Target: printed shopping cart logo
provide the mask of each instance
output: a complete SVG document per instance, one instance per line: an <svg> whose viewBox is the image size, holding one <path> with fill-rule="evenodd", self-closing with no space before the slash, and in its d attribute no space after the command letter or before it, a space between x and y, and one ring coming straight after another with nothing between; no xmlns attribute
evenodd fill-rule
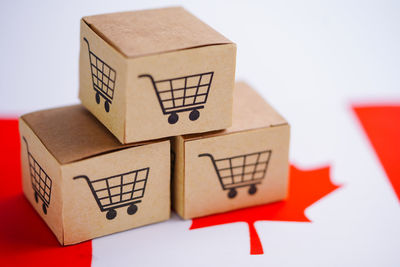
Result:
<svg viewBox="0 0 400 267"><path fill-rule="evenodd" d="M203 109L208 97L214 72L208 72L204 73L192 75L169 79L155 81L152 75L146 74L137 76L140 78L146 77L150 79L152 83L158 99L160 106L164 115L169 115L168 120L169 124L175 124L179 118L178 113L183 112L190 111L189 118L192 122L198 119L200 115L199 109Z"/></svg>
<svg viewBox="0 0 400 267"><path fill-rule="evenodd" d="M93 195L101 211L102 212L106 212L106 218L110 220L114 219L117 214L116 208L117 209L128 205L127 212L130 216L137 212L138 208L136 204L140 203L144 195L150 167L141 169L135 170L129 172L95 180L91 181L86 175L82 175L74 177L73 180L82 178L86 180Z"/></svg>
<svg viewBox="0 0 400 267"><path fill-rule="evenodd" d="M251 196L256 193L257 189L256 185L261 183L262 179L264 179L272 152L271 150L257 152L219 159L215 159L210 153L199 154L198 157L209 157L214 167L223 190L229 190L228 195L229 198L234 198L237 194L237 188L250 186L248 192Z"/></svg>
<svg viewBox="0 0 400 267"><path fill-rule="evenodd" d="M42 209L45 215L47 212L47 208L49 207L51 198L52 180L42 168L32 155L29 150L28 142L25 137L22 137L26 145L28 157L29 166L31 181L34 192L34 197L37 204L39 201L39 197L42 202Z"/></svg>
<svg viewBox="0 0 400 267"><path fill-rule="evenodd" d="M112 104L114 94L114 90L116 79L116 71L106 63L98 57L91 51L90 46L88 41L84 36L83 40L87 43L89 55L90 67L92 79L93 87L96 93L95 98L97 104L101 103L100 102L100 97L104 98L104 107L106 112L109 112L110 108L110 104Z"/></svg>

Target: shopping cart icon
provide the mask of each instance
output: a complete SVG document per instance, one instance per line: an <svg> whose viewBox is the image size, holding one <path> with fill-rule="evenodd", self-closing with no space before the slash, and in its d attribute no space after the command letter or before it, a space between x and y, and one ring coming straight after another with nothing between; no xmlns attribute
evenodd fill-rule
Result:
<svg viewBox="0 0 400 267"><path fill-rule="evenodd" d="M271 150L257 152L219 159L215 159L210 153L199 154L198 157L209 157L213 164L223 190L229 190L228 195L229 198L234 198L237 194L237 188L249 186L248 194L252 195L256 193L257 189L256 185L261 183L262 179L264 179L272 152Z"/></svg>
<svg viewBox="0 0 400 267"><path fill-rule="evenodd" d="M92 78L93 88L96 92L95 99L97 104L101 103L100 102L100 97L104 98L104 107L106 112L109 112L110 108L110 104L112 104L114 94L114 90L116 78L116 71L106 63L98 57L91 51L90 46L88 41L84 36L83 40L87 43L89 55L91 74Z"/></svg>
<svg viewBox="0 0 400 267"><path fill-rule="evenodd" d="M152 83L158 99L160 106L164 115L169 115L168 120L169 124L175 124L179 118L178 113L182 112L191 111L188 118L192 121L198 120L200 114L199 109L203 109L208 97L214 72L207 72L198 74L175 78L155 81L151 74L146 74L137 76L140 78L146 77L150 79Z"/></svg>
<svg viewBox="0 0 400 267"><path fill-rule="evenodd" d="M111 220L115 218L118 212L115 209L128 206L127 211L128 215L134 215L139 208L135 205L141 202L144 195L150 167L148 167L129 172L95 180L91 181L86 175L75 176L73 179L85 179L102 213L103 212L107 211L106 216L107 219Z"/></svg>
<svg viewBox="0 0 400 267"><path fill-rule="evenodd" d="M47 213L47 208L49 207L51 198L52 180L42 168L32 155L29 150L28 142L25 137L22 137L26 145L30 172L31 181L34 192L34 197L37 204L39 201L39 197L42 202L42 209L45 215Z"/></svg>

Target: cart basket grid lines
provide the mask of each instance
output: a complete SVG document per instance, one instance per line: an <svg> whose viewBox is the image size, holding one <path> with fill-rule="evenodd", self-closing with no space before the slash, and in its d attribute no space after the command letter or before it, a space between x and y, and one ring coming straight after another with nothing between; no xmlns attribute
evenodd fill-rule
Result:
<svg viewBox="0 0 400 267"><path fill-rule="evenodd" d="M39 180L35 178L34 177L35 182L34 180L34 185L38 190L42 190L43 194L48 195L50 195L46 192L49 190L50 190L51 186L51 182L44 180ZM47 181L47 185L46 183ZM36 174L37 176L37 173Z"/></svg>
<svg viewBox="0 0 400 267"><path fill-rule="evenodd" d="M141 201L137 199L143 198L144 194L146 185L149 171L150 168L148 167L120 174L91 181L87 176L83 175L74 177L73 179L84 178L88 184L97 203L101 211L105 211L117 207L115 206L121 207L133 203L137 203ZM126 181L129 177L131 178L134 176L133 180ZM139 173L143 175L145 177L139 177ZM141 190L141 194L133 194L136 192L140 192ZM125 198L125 196L129 195L129 198ZM104 200L108 200L108 203L104 202ZM119 183L115 184L116 180ZM129 190L124 190L129 187ZM95 187L100 187L96 189Z"/></svg>
<svg viewBox="0 0 400 267"><path fill-rule="evenodd" d="M215 72L207 72L203 73L179 77L170 79L156 80L151 75L147 74L139 75L139 78L148 77L151 81L162 111L164 115L171 114L167 121L171 124L176 123L178 119L177 112L193 111L192 112L189 117L192 121L197 120L199 116L199 113L197 109L202 109L207 101L214 73Z"/></svg>
<svg viewBox="0 0 400 267"><path fill-rule="evenodd" d="M115 80L111 79L110 74L107 75L103 74L101 78L96 75L97 74L93 74L93 78L95 78L95 82L93 83L93 87L94 85L96 91L100 91L103 92L111 101L113 98L114 90ZM105 76L107 83L104 83L103 81ZM109 85L110 81L113 84ZM99 71L97 68L95 69L98 71Z"/></svg>
<svg viewBox="0 0 400 267"><path fill-rule="evenodd" d="M225 190L229 189L230 191L228 195L231 199L236 196L236 192L233 186L238 187L251 185L249 192L249 194L254 194L256 191L255 184L260 183L262 179L264 179L268 165L272 153L271 149L263 151L240 155L226 158L216 159L209 153L200 154L199 157L206 156L210 158L220 182L222 188ZM262 157L266 157L266 159L260 160ZM222 164L225 167L221 167Z"/></svg>
<svg viewBox="0 0 400 267"><path fill-rule="evenodd" d="M116 79L116 71L109 65L96 55L90 48L88 40L84 36L83 40L87 43L89 56L90 68L92 80L93 88L96 92L96 101L99 105L100 101L100 96L105 99L105 108L108 113L109 107L108 103L111 103L113 99Z"/></svg>
<svg viewBox="0 0 400 267"><path fill-rule="evenodd" d="M125 176L134 173L142 172L147 172L149 168L147 167L148 168L143 168L139 169L124 173L111 176L98 179L92 181L90 182L95 183L107 180L114 178L120 177L121 176ZM144 178L142 179L137 181L141 181L146 180L146 178Z"/></svg>
<svg viewBox="0 0 400 267"><path fill-rule="evenodd" d="M176 93L183 90L195 89L198 88L198 85L194 85L196 86L186 86L178 88L174 88L173 91L175 93ZM166 89L168 90L159 90L157 91L161 94L163 93L167 93L171 92L171 89ZM208 84L206 85L199 85L202 86L207 86ZM179 98L174 98L177 99Z"/></svg>
<svg viewBox="0 0 400 267"><path fill-rule="evenodd" d="M45 178L43 179L40 174L36 170L31 167L32 170L31 173L32 186L34 187L35 191L39 193L39 194L43 199L47 205L49 204L50 200L50 195L49 193L51 189L51 181L45 172L43 172ZM37 164L36 160L34 164Z"/></svg>
<svg viewBox="0 0 400 267"><path fill-rule="evenodd" d="M210 75L212 76L214 72L204 72L206 73L195 74L183 76L169 79L158 80L156 81L157 83L173 81L177 80L193 78L197 78L202 75L204 76L206 75Z"/></svg>
<svg viewBox="0 0 400 267"><path fill-rule="evenodd" d="M138 183L143 181L147 181L144 179L140 180L135 181L137 182L133 182L123 183L122 186L134 185L132 184ZM108 188L103 188L95 190L95 192L109 191L108 190ZM121 186L119 183L118 185L110 186L109 187L110 190L116 188L120 188ZM95 183L94 181L93 183Z"/></svg>
<svg viewBox="0 0 400 267"><path fill-rule="evenodd" d="M47 214L47 207L49 206L51 199L52 180L36 160L30 152L29 149L28 143L24 135L22 138L26 144L28 159L29 169L31 180L32 187L35 193L35 199L37 203L39 197L43 203L42 207L45 214Z"/></svg>
<svg viewBox="0 0 400 267"><path fill-rule="evenodd" d="M187 104L183 98L184 97L182 97L177 100L183 99L183 101L179 104L175 104L175 106L167 107L165 107L165 111L168 112L173 112L175 110L176 112L176 108L183 108L179 110L181 111L186 111L186 107L187 108L188 108L187 110L192 110L194 108L203 108L198 106L199 104L200 103L195 103ZM193 108L190 108L191 107Z"/></svg>
<svg viewBox="0 0 400 267"><path fill-rule="evenodd" d="M162 108L167 109L174 109L191 105L200 105L205 103L205 99L201 101L196 102L195 100L197 96L208 96L209 90L212 80L213 72L209 72L200 74L187 76L171 79L162 80L158 81L153 81L154 86L157 94L158 94L159 98L161 93L171 93L171 98L165 99L160 98L161 103L162 104ZM194 77L199 79L198 85L191 86L187 86L187 79L190 78L194 78ZM181 80L184 79L185 86L183 87L174 88L172 81ZM159 90L158 85L165 82L169 82L169 88L165 90ZM211 77L207 83L201 84L201 78L206 75L208 75ZM204 86L208 88L203 93L199 94L199 88ZM172 107L167 107L165 103L172 100ZM192 94L188 94L187 90L196 89L196 91ZM183 90L184 96L177 96L178 92ZM176 100L182 100L183 104L179 105L176 104ZM191 102L189 102L189 98L194 98Z"/></svg>
<svg viewBox="0 0 400 267"><path fill-rule="evenodd" d="M132 187L132 189L130 197L132 200L134 193L137 181L138 172L135 173L134 183ZM142 196L144 193L143 191ZM122 191L122 188L121 189Z"/></svg>
<svg viewBox="0 0 400 267"><path fill-rule="evenodd" d="M201 75L199 79L199 81L196 89L195 96L193 102L194 103L196 103L197 98L199 90L201 83L201 82L203 75ZM205 103L204 101L203 103Z"/></svg>
<svg viewBox="0 0 400 267"><path fill-rule="evenodd" d="M266 164L269 162L267 161L263 161L258 163L252 163L243 165L233 166L232 167L232 169L237 169L241 168L245 169L242 167L249 167L261 165ZM219 168L219 171L230 170L231 168L231 167L226 167L228 168ZM245 172L244 174L246 174Z"/></svg>
<svg viewBox="0 0 400 267"><path fill-rule="evenodd" d="M234 181L230 183L224 183L224 186L231 186L240 187L242 184L245 185L260 183L261 180L263 180L263 178L255 178L257 179L253 179L248 181L244 181L237 183L239 182L234 182ZM225 177L228 178L232 178L230 177ZM224 178L223 178L221 179L226 179Z"/></svg>
<svg viewBox="0 0 400 267"><path fill-rule="evenodd" d="M34 158L33 158L31 153L29 153L28 156L32 158L34 162L34 164L40 168L40 172L44 174L42 175L35 169L31 167L33 170L33 175L31 176L33 184L38 190L42 189L44 193L42 193L50 196L46 191L51 189L51 184L52 184L51 180L44 170L43 170ZM48 202L50 201L49 197L47 200L46 198L46 202ZM41 185L43 184L44 186ZM44 179L43 177L44 175Z"/></svg>
<svg viewBox="0 0 400 267"><path fill-rule="evenodd" d="M127 200L124 200L120 199L120 201L118 203L120 202L132 200L133 199L142 198L144 194L144 190L142 187L141 189L133 190L134 191L125 192L120 193L112 194L109 196L99 197L99 200L102 200L111 198L115 197L119 197L123 195L131 195L132 193L133 192L137 192L142 191L142 192L139 196L131 197Z"/></svg>
<svg viewBox="0 0 400 267"><path fill-rule="evenodd" d="M109 179L107 179L105 180L106 184L107 187L106 188L108 193L108 197L111 204L112 202L113 204L111 196L111 191L109 185ZM99 197L99 196L97 192L95 190L95 192L97 196L98 199Z"/></svg>
<svg viewBox="0 0 400 267"><path fill-rule="evenodd" d="M111 101L113 98L115 82L115 71L110 67L103 61L97 58L96 61L96 65L92 63L91 62L91 67L95 69L96 73L94 73L92 68L92 75L94 79L93 85L97 88L96 89L101 91L107 95L110 99ZM107 65L108 70L108 74L104 73L104 65ZM101 70L98 66L98 61L100 61L101 67L102 65ZM114 75L114 78L110 77ZM101 78L100 76L99 74L101 74ZM110 87L110 83L111 81L111 85Z"/></svg>
<svg viewBox="0 0 400 267"><path fill-rule="evenodd" d="M139 197L135 196L134 197L134 192L140 191L141 190L143 191L140 197L139 198L143 197L144 193L144 190L146 179L137 180L137 176L140 171L135 171L123 174L116 176L105 178L100 179L92 182L93 185L100 182L105 181L106 183L106 188L100 188L96 190L94 188L94 192L99 200L108 198L110 202L110 204L117 204L121 202L122 200L122 195L130 194L130 196L129 200L137 199ZM133 182L124 183L124 179L123 178L121 179L119 184L118 185L110 186L110 182L109 181L118 177L123 177L128 174L134 174L135 178ZM132 185L132 189L127 192L123 192L123 187L130 186L128 185ZM144 182L141 188L137 189L135 189L136 185L143 180ZM101 197L99 193L105 191L107 192L107 196ZM118 193L111 193L112 189L117 189L115 188L119 188ZM119 200L115 200L115 199L118 195L119 196ZM143 171L147 171L145 168L144 170L140 170L143 172Z"/></svg>
<svg viewBox="0 0 400 267"><path fill-rule="evenodd" d="M194 95L189 95L191 96L184 96L172 98L162 99L163 102L173 101L182 100L184 100L190 97L190 98L194 98ZM197 94L197 96L205 96L208 94L204 93L199 93L201 94ZM175 107L181 106L183 104L175 104ZM190 105L192 104L187 104L184 106ZM195 102L193 102L196 104L199 104ZM183 102L185 101L181 101Z"/></svg>
<svg viewBox="0 0 400 267"><path fill-rule="evenodd" d="M247 175L255 176L253 175L260 173L264 173L264 169L259 171L253 172L248 172L237 174L233 174L232 176L232 174L224 176L220 176L221 180L222 179L237 177L241 177L241 178ZM255 180L260 178L253 178L250 180ZM242 181L244 181L243 179Z"/></svg>
<svg viewBox="0 0 400 267"><path fill-rule="evenodd" d="M104 211L105 210L118 206L125 206L125 204L131 204L133 202L138 203L142 201L140 200L143 196L140 197L136 197L131 199L122 200L114 203L104 204L102 206Z"/></svg>

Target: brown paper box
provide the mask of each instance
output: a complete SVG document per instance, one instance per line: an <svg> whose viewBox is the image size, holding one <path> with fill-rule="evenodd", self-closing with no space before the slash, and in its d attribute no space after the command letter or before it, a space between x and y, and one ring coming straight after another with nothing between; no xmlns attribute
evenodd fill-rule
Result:
<svg viewBox="0 0 400 267"><path fill-rule="evenodd" d="M23 190L27 198L54 233L62 245L69 245L116 232L169 219L170 214L170 145L168 139L134 145L121 145L108 130L85 109L80 105L76 105L31 113L20 117L21 151Z"/></svg>
<svg viewBox="0 0 400 267"><path fill-rule="evenodd" d="M290 127L286 120L269 105L254 90L244 83L237 83L234 92L233 117L233 125L226 130L203 134L179 136L174 138L172 147L175 158L173 184L173 206L179 215L185 219L203 216L276 201L284 199L287 195L288 177L288 159Z"/></svg>
<svg viewBox="0 0 400 267"><path fill-rule="evenodd" d="M79 96L84 106L96 116L122 143L127 143L178 135L224 129L231 126L232 114L232 98L235 72L236 52L236 45L182 8L170 8L118 13L84 17L81 21L80 72L80 89Z"/></svg>

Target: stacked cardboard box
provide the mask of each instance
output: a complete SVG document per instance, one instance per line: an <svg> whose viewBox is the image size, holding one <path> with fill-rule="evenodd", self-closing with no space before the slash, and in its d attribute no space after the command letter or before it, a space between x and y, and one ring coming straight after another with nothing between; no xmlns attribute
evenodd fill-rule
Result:
<svg viewBox="0 0 400 267"><path fill-rule="evenodd" d="M236 45L182 8L161 9L109 14L85 17L81 21L80 82L79 96L83 104L31 113L20 117L21 149L24 193L63 245L76 243L115 232L165 220L170 217L171 199L174 210L185 219L276 201L285 198L287 190L289 131L288 123L252 89L244 83L234 84L235 74Z"/></svg>

